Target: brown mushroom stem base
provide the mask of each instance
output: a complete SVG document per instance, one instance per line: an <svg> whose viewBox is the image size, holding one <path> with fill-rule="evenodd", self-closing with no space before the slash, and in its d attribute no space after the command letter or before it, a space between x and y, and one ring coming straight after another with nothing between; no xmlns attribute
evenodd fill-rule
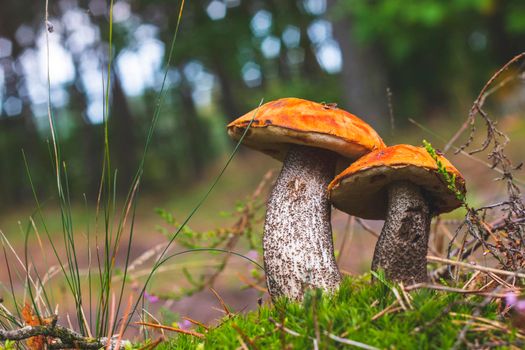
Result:
<svg viewBox="0 0 525 350"><path fill-rule="evenodd" d="M333 247L331 223L331 208L328 196L327 186L333 177L336 159L336 155L329 151L294 145L289 150L278 178L268 201L263 240L264 262L267 278L268 289L272 300L282 295L300 301L306 288L315 287L330 291L335 290L339 285L341 277L336 264Z"/></svg>
<svg viewBox="0 0 525 350"><path fill-rule="evenodd" d="M388 197L387 217L375 249L372 265L373 270L382 269L388 279L409 284L427 281L427 262L426 258L430 227L431 217L428 205L418 186L406 181L393 183L389 186Z"/></svg>

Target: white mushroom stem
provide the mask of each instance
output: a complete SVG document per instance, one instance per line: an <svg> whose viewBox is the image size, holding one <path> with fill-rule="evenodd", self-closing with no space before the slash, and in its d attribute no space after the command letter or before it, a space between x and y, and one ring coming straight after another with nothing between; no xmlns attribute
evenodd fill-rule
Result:
<svg viewBox="0 0 525 350"><path fill-rule="evenodd" d="M408 181L401 181L390 185L388 191L388 198L387 217L375 249L372 265L373 270L383 269L388 279L409 284L427 281L427 263L426 259L431 219L429 207L418 186Z"/></svg>
<svg viewBox="0 0 525 350"><path fill-rule="evenodd" d="M292 145L284 161L282 169L269 198L264 228L263 247L268 289L272 299L282 296L301 301L305 289L311 287L332 291L338 287L341 279L334 256L331 225L331 208L328 196L327 186L333 177L337 155L329 151L309 147Z"/></svg>

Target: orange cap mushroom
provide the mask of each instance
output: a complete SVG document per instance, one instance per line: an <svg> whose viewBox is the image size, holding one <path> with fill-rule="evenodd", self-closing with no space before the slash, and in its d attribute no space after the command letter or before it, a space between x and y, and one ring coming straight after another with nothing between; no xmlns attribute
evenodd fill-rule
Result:
<svg viewBox="0 0 525 350"><path fill-rule="evenodd" d="M439 171L435 160L425 148L406 145L396 145L372 152L359 159L336 177L328 186L332 203L335 207L352 215L368 219L386 219L375 249L371 269L383 269L387 278L406 283L426 282L427 278L427 263L426 259L431 219L433 215L453 210L463 203L456 195L465 193L465 181L457 169L443 156L438 155L438 160L442 166L455 180L455 188L451 189L444 176Z"/></svg>
<svg viewBox="0 0 525 350"><path fill-rule="evenodd" d="M228 133L235 140L239 140L254 119L243 140L245 145L265 153L284 162L282 170L272 189L267 205L263 239L263 254L269 292L272 298L286 296L292 299L302 299L306 285L330 291L334 290L339 284L341 278L334 256L330 216L331 208L326 188L333 178L337 162L354 160L371 151L385 147L384 143L375 131L366 123L352 114L333 106L295 98L284 98L267 103L237 119L228 125Z"/></svg>
<svg viewBox="0 0 525 350"><path fill-rule="evenodd" d="M435 161L424 148L402 144L389 147L369 153L356 161L341 173L330 183L329 188L333 205L337 208L352 215L366 219L385 219L387 206L387 188L389 184L398 181L407 180L417 185L424 191L433 213L438 214L448 212L460 206L461 202L449 188L439 171ZM456 187L461 192L466 192L464 179L460 172L443 156L438 156L440 161L448 172L455 175Z"/></svg>
<svg viewBox="0 0 525 350"><path fill-rule="evenodd" d="M331 105L319 103L297 98L284 98L269 102L249 112L232 122L226 127L231 138L238 141L253 118L253 122L242 142L247 146L261 151L273 157L282 161L285 157L290 144L294 144L326 149L337 153L344 157L354 160L373 150L384 148L385 144L374 129L361 119L350 113Z"/></svg>

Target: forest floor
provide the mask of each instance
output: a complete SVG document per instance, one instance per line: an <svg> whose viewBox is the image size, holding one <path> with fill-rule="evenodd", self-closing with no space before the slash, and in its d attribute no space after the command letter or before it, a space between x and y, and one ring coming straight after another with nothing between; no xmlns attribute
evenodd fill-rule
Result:
<svg viewBox="0 0 525 350"><path fill-rule="evenodd" d="M230 225L233 220L219 214L225 211L234 211L237 203L251 194L268 170L273 169L277 173L280 166L278 162L252 151L243 150L236 157L208 199L188 224L195 230L209 230ZM131 254L132 260L158 244L166 241L166 237L158 231L158 226L165 226L161 217L155 212L155 208L162 208L172 213L181 222L206 191L226 160L220 158L208 168L202 178L189 186L185 185L175 186L162 193L140 195L136 212L133 244ZM340 267L345 273L359 274L368 272L376 238L356 224L351 239L341 248L349 216L335 210L332 218L336 249L341 250ZM463 155L454 155L450 152L447 156L464 175L467 181L469 203L474 207L484 203L496 202L505 191L501 184L492 181L499 175L481 163ZM238 275L249 276L253 266L239 258L231 258L226 270L213 285L232 310L241 311L255 309L261 293L245 286ZM195 276L204 273L218 260L216 256L205 253L198 253L179 258L165 271L156 276L150 290L159 294L166 294L188 286L181 267L187 267ZM150 311L154 313L167 309L171 312L209 323L223 315L217 308L217 298L207 289L180 300L164 300L156 305L151 305ZM24 252L24 229L29 215L35 208L29 205L13 209L0 215L0 229L8 238L18 253ZM512 141L508 153L518 161L521 151L525 146L525 138L519 136L525 132L525 123L517 117L507 117L500 122L500 128L510 133ZM94 208L89 208L88 214L82 204L74 204L72 209L79 246L85 247L85 236L88 226L93 230L94 224ZM413 126L389 138L399 143L404 142L418 144L425 138L438 147L444 142ZM49 203L44 210L47 226L52 237L62 240L59 210ZM28 243L28 254L33 261L40 261L45 255L52 256L49 245L44 238L41 247L33 236ZM446 135L445 130L455 130L460 121L452 125L440 125L439 120L434 119L425 126L438 133ZM62 301L61 310L68 310L67 301L73 298L60 294L59 287L56 292ZM376 232L380 232L382 221L367 221L368 225ZM88 265L87 248L79 258L81 269ZM5 287L8 280L7 271L0 268L0 281ZM241 242L235 249L243 254L248 253L249 247ZM442 218L461 218L463 214L460 209ZM23 288L23 280L14 283ZM525 177L518 174L517 179L523 178L525 182ZM120 256L117 261L122 262L124 257ZM255 233L262 232L259 226ZM485 162L484 155L478 155ZM452 223L450 230L455 230Z"/></svg>

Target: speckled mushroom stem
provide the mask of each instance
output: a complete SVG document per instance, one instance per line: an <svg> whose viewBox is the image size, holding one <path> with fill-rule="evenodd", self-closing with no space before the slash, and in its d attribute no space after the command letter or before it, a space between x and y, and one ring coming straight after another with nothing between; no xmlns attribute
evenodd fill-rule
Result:
<svg viewBox="0 0 525 350"><path fill-rule="evenodd" d="M401 181L390 185L388 191L388 198L387 217L375 249L372 265L372 270L383 269L388 279L409 284L427 281L427 260L426 260L431 218L429 207L418 186L408 181Z"/></svg>
<svg viewBox="0 0 525 350"><path fill-rule="evenodd" d="M292 145L284 162L283 167L268 201L263 240L264 261L267 277L267 283L271 299L281 296L286 296L292 299L301 300L306 288L315 287L330 291L335 290L339 285L341 278L334 256L331 223L331 208L328 196L327 186L333 177L337 155L329 151L302 146Z"/></svg>

